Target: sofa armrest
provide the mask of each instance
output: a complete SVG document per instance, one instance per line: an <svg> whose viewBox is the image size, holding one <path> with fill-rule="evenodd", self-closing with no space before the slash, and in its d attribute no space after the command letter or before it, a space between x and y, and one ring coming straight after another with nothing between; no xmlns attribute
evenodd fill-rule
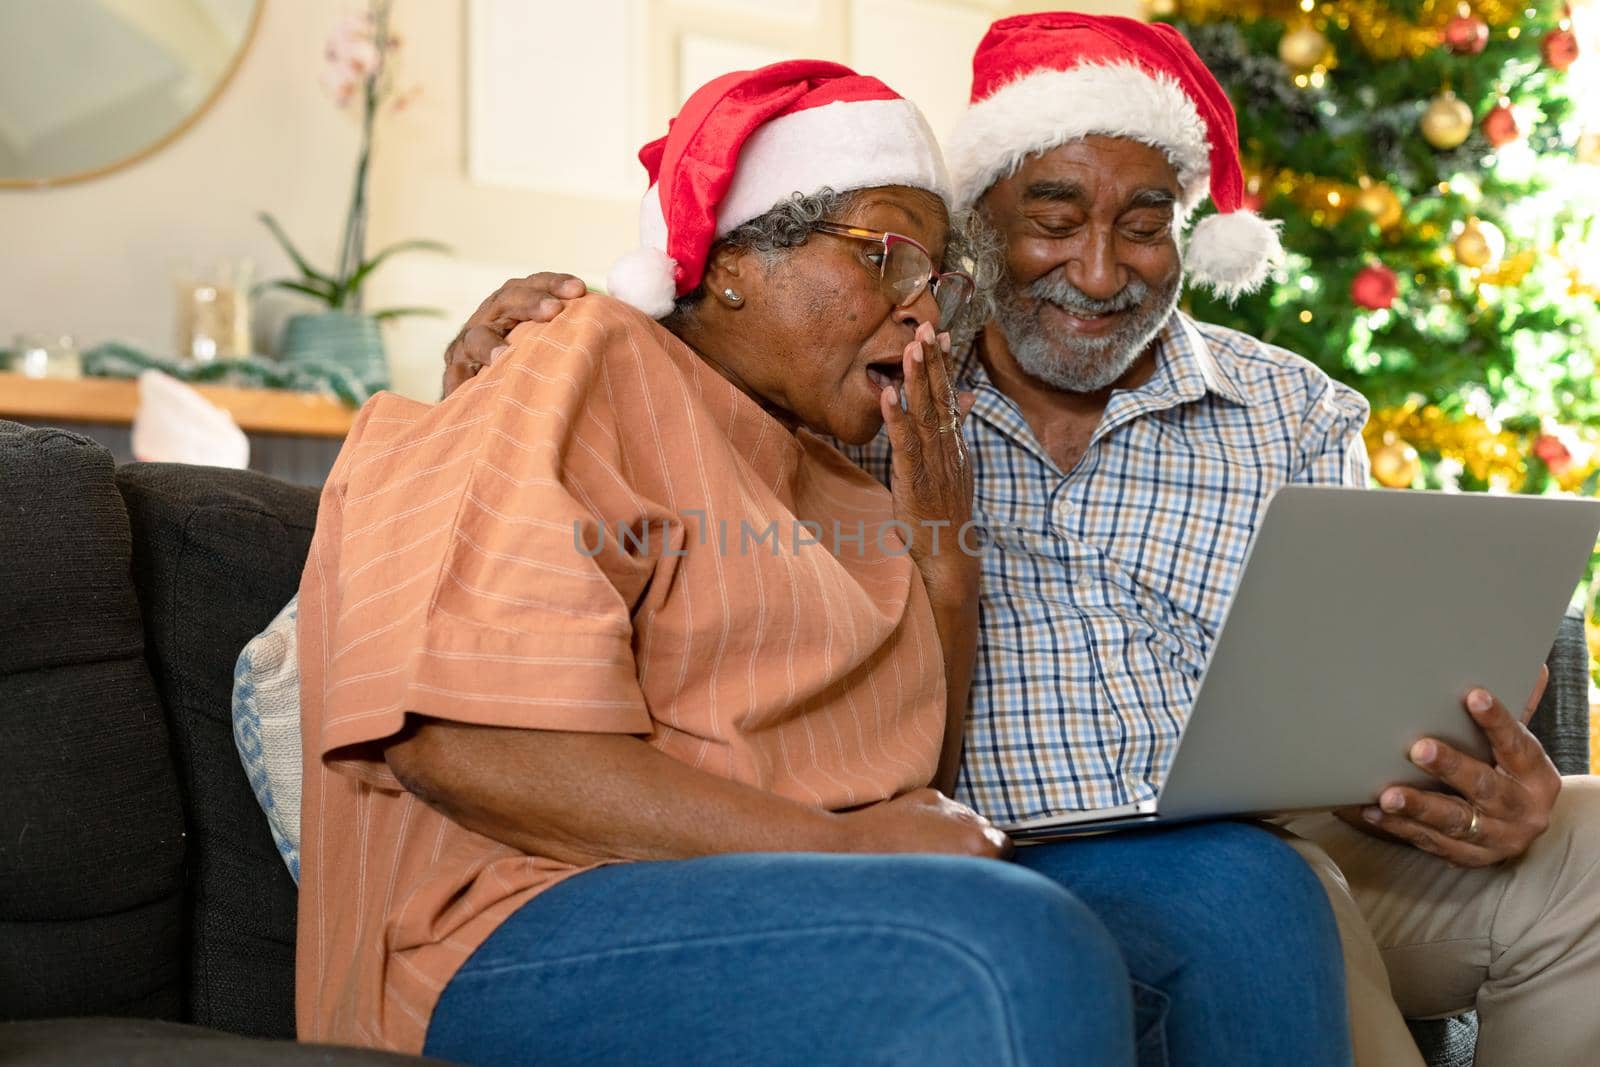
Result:
<svg viewBox="0 0 1600 1067"><path fill-rule="evenodd" d="M1555 643L1547 661L1550 673L1549 683L1543 699L1529 723L1530 728L1543 744L1560 772L1565 775L1584 774L1589 772L1589 657L1583 620L1579 614L1573 613L1563 618Z"/></svg>

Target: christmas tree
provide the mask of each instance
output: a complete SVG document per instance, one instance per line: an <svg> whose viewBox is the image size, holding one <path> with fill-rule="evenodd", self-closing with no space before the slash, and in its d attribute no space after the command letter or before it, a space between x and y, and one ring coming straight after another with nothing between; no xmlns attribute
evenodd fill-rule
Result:
<svg viewBox="0 0 1600 1067"><path fill-rule="evenodd" d="M1376 0L1152 0L1151 14L1183 31L1228 90L1237 110L1251 206L1281 223L1288 261L1264 290L1229 304L1194 294L1191 309L1199 318L1237 328L1305 356L1370 399L1374 413L1367 432L1375 476L1384 486L1594 494L1600 482L1600 394L1595 384L1600 258L1591 235L1600 183L1600 141L1582 129L1568 72L1579 54L1567 7L1547 2Z"/></svg>
<svg viewBox="0 0 1600 1067"><path fill-rule="evenodd" d="M1600 489L1600 400L1595 383L1600 285L1600 134L1584 130L1570 77L1579 49L1568 6L1539 0L1347 0L1151 0L1151 16L1178 26L1227 88L1237 111L1251 207L1282 222L1287 262L1262 291L1229 304L1195 293L1192 313L1298 352L1363 393L1374 407L1366 434L1375 479L1386 487L1596 494ZM1585 613L1591 653L1600 662L1600 588ZM1600 774L1600 709L1591 698L1591 767Z"/></svg>

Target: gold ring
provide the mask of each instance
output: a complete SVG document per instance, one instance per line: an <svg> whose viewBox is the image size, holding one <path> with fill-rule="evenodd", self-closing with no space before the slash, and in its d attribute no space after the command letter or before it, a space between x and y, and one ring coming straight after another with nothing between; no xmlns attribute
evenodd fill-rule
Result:
<svg viewBox="0 0 1600 1067"><path fill-rule="evenodd" d="M1480 823L1481 813L1474 805L1472 808L1472 817L1464 834L1464 839L1469 840L1474 840L1478 837L1480 830Z"/></svg>
<svg viewBox="0 0 1600 1067"><path fill-rule="evenodd" d="M949 422L941 425L937 428L937 432L941 434L959 432L960 427L960 423L958 419L953 419Z"/></svg>

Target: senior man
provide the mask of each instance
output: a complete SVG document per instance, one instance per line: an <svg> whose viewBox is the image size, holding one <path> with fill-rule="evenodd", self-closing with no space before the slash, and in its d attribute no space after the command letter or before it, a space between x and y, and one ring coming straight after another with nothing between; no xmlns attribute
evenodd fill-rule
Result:
<svg viewBox="0 0 1600 1067"><path fill-rule="evenodd" d="M975 55L973 102L947 149L961 204L972 207L976 243L990 252L994 316L956 357L976 482L975 516L1000 535L984 556L980 647L957 797L1000 823L1151 798L1164 776L1252 534L1272 491L1287 483L1366 486L1365 401L1297 356L1178 311L1184 274L1227 295L1259 286L1281 253L1273 227L1240 209L1242 188L1233 111L1219 85L1176 31L1123 19L1056 13L1009 18L993 25ZM1287 823L1330 894L1344 939L1356 1056L1364 1066L1421 1063L1403 1019L1479 1010L1479 1065L1589 1063L1600 1043L1600 1021L1589 1003L1600 968L1600 796L1595 778L1562 779L1524 723L1542 692L1542 679L1520 718L1482 690L1465 701L1495 753L1490 765L1431 739L1412 748L1412 761L1460 795L1392 786L1372 808ZM539 275L509 283L482 305L447 352L446 390L487 361L516 320L551 318L584 287L568 275ZM888 445L882 437L853 456L887 481ZM1189 213L1209 195L1218 211L1182 239Z"/></svg>

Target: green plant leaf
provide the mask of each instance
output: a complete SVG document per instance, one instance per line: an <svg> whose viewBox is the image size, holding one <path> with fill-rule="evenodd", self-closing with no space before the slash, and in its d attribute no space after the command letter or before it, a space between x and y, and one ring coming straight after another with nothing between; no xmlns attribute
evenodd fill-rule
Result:
<svg viewBox="0 0 1600 1067"><path fill-rule="evenodd" d="M330 307L336 307L332 291L325 287L321 287L311 282L304 282L287 279L279 279L263 282L254 288L257 293L270 288L280 288L300 293L314 298Z"/></svg>
<svg viewBox="0 0 1600 1067"><path fill-rule="evenodd" d="M303 276L307 279L323 283L333 290L336 286L333 278L312 268L306 259L297 249L272 215L266 212L259 212L258 217L267 227Z"/></svg>
<svg viewBox="0 0 1600 1067"><path fill-rule="evenodd" d="M386 309L371 313L371 317L378 321L384 321L404 317L420 316L435 317L443 317L445 313L444 309L424 307L399 307Z"/></svg>
<svg viewBox="0 0 1600 1067"><path fill-rule="evenodd" d="M367 278L386 260L393 255L405 251L430 251L449 255L453 250L449 246L437 241L419 239L399 242L389 246L375 254L359 266L341 288L339 294L341 299L358 290Z"/></svg>

